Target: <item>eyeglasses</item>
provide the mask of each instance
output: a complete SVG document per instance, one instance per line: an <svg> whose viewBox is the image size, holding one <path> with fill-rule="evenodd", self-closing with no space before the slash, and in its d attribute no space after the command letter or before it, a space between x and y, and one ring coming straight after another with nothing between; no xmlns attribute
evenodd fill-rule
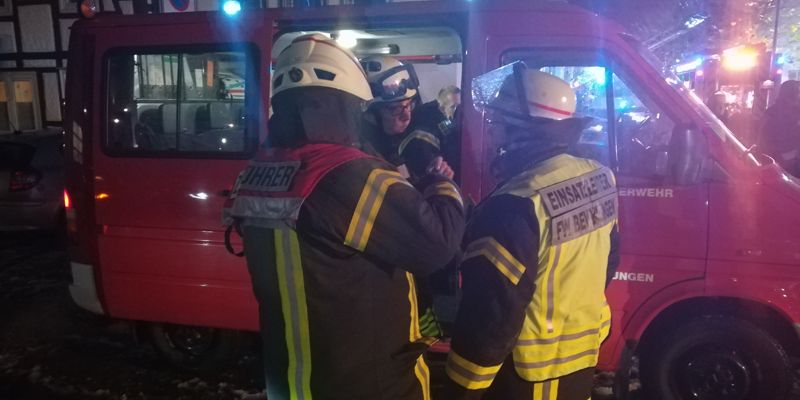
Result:
<svg viewBox="0 0 800 400"><path fill-rule="evenodd" d="M389 114L394 117L398 117L402 115L407 112L411 112L415 107L415 101L409 101L404 104L402 102L386 106L384 109Z"/></svg>

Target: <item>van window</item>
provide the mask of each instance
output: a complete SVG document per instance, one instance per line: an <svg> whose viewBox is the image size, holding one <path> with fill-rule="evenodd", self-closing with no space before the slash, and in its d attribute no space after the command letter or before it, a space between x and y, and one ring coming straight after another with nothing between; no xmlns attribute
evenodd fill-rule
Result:
<svg viewBox="0 0 800 400"><path fill-rule="evenodd" d="M576 93L578 101L576 115L592 117L593 121L583 132L577 145L571 151L578 156L594 159L606 165L614 166L618 174L639 179L642 183L655 184L663 183L667 166L666 153L675 124L654 101L633 85L629 85L623 71L615 68L613 64L593 53L583 55L579 52L571 51L568 55L552 50L544 50L539 52L533 51L516 52L508 54L504 62L525 61L527 65L562 78L572 86ZM610 142L611 134L615 140Z"/></svg>
<svg viewBox="0 0 800 400"><path fill-rule="evenodd" d="M247 82L252 58L246 51L223 50L219 51L177 52L117 52L109 57L108 94L108 123L106 146L110 153L129 155L175 153L182 155L226 156L247 154L254 148L257 135L247 116L245 105L257 97L245 89L258 87L255 82Z"/></svg>

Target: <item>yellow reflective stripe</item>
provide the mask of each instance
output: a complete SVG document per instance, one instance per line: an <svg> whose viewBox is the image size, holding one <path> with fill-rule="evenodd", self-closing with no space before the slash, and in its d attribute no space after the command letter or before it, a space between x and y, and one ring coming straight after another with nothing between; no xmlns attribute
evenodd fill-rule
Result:
<svg viewBox="0 0 800 400"><path fill-rule="evenodd" d="M415 342L422 338L420 331L417 298L413 276L410 272L406 272L406 276L409 284L409 290L408 297L410 305L410 319L409 342Z"/></svg>
<svg viewBox="0 0 800 400"><path fill-rule="evenodd" d="M559 382L557 378L553 380L549 380L547 381L534 383L533 388L533 400L557 400L558 396L558 390Z"/></svg>
<svg viewBox="0 0 800 400"><path fill-rule="evenodd" d="M540 383L534 383L533 388L533 400L543 400L542 390L543 388L543 383L538 382Z"/></svg>
<svg viewBox="0 0 800 400"><path fill-rule="evenodd" d="M422 140L430 144L436 148L436 149L440 149L440 141L433 135L427 132L418 130L411 133L399 144L398 149L398 154L402 154L406 148L413 140L417 139Z"/></svg>
<svg viewBox="0 0 800 400"><path fill-rule="evenodd" d="M428 367L422 355L420 355L416 362L415 369L415 374L419 381L420 382L423 395L423 400L430 400L430 372Z"/></svg>
<svg viewBox="0 0 800 400"><path fill-rule="evenodd" d="M387 191L390 186L397 183L411 186L398 172L379 169L375 169L370 174L363 189L350 223L345 239L344 244L357 250L362 251L366 248L376 217L381 206Z"/></svg>
<svg viewBox="0 0 800 400"><path fill-rule="evenodd" d="M455 352L451 350L448 356L446 364L445 372L453 381L466 388L471 390L488 388L503 364L494 366L484 367L466 360Z"/></svg>
<svg viewBox="0 0 800 400"><path fill-rule="evenodd" d="M468 245L465 252L464 261L475 257L482 256L486 258L505 276L516 286L527 268L520 262L504 247L492 237L484 237L473 242Z"/></svg>
<svg viewBox="0 0 800 400"><path fill-rule="evenodd" d="M438 195L451 197L456 200L463 209L463 200L460 193L453 183L449 182L439 182L430 186L425 190L424 194L424 198L429 198L429 197Z"/></svg>
<svg viewBox="0 0 800 400"><path fill-rule="evenodd" d="M550 395L549 400L556 400L558 399L559 379L555 379L551 381L550 382Z"/></svg>
<svg viewBox="0 0 800 400"><path fill-rule="evenodd" d="M310 384L311 370L311 363L308 316L299 244L296 232L286 229L274 230L274 239L279 287L289 362L287 374L291 400L311 400Z"/></svg>

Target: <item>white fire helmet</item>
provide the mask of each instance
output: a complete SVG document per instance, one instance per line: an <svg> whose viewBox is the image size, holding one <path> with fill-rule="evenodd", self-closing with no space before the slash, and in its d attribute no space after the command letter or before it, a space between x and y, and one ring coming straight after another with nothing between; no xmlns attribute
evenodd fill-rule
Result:
<svg viewBox="0 0 800 400"><path fill-rule="evenodd" d="M361 64L366 72L371 90L374 97L374 103L382 103L391 102L409 99L416 96L419 85L419 81L412 64L404 64L395 58L387 56L373 56L361 59Z"/></svg>
<svg viewBox="0 0 800 400"><path fill-rule="evenodd" d="M326 87L339 90L353 95L365 101L371 101L373 97L363 69L352 52L340 46L333 40L320 33L298 36L278 56L272 82L272 97L288 89L300 87Z"/></svg>
<svg viewBox="0 0 800 400"><path fill-rule="evenodd" d="M509 124L525 126L538 119L557 120L572 118L577 106L577 98L575 93L567 82L553 75L541 71L530 69L522 62L515 62L489 72L473 79L472 88L473 103L477 110L482 112L492 110L494 115L501 115Z"/></svg>

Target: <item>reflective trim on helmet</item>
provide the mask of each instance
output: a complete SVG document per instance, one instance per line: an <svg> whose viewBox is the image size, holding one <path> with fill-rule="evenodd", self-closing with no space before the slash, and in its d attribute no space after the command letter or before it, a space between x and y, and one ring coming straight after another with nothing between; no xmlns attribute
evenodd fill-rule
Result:
<svg viewBox="0 0 800 400"><path fill-rule="evenodd" d="M405 99L407 93L412 90L417 90L419 86L419 81L412 65L401 65L389 69L382 73L370 79L370 87L375 98L379 98L386 101L391 100ZM401 76L404 71L407 76Z"/></svg>
<svg viewBox="0 0 800 400"><path fill-rule="evenodd" d="M366 80L367 76L362 66L354 56L346 51L330 40L321 40L313 36L309 35L309 36L300 37L294 40L292 44L298 43L306 41L312 41L318 43L322 43L337 49L342 52L351 60L356 64L358 68L364 75Z"/></svg>
<svg viewBox="0 0 800 400"><path fill-rule="evenodd" d="M548 111L567 116L572 116L573 114L571 112L548 106L536 102L530 101L528 101L529 104L538 108Z"/></svg>

